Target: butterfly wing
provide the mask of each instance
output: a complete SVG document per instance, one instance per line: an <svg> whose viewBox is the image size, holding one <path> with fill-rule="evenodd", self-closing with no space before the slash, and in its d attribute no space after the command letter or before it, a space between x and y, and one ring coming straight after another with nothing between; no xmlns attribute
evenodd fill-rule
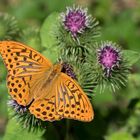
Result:
<svg viewBox="0 0 140 140"><path fill-rule="evenodd" d="M41 73L52 66L51 62L40 54L40 53L29 47L20 43L11 41L1 41L0 44L0 53L2 57L6 67L7 67L8 73L9 74L15 77L26 76L35 74L40 73Z"/></svg>
<svg viewBox="0 0 140 140"><path fill-rule="evenodd" d="M50 90L52 97L50 98L39 99L39 100L33 102L29 109L31 113L35 115L38 119L39 118L44 121L52 121L59 120L63 118L67 118L72 119L83 121L91 121L93 118L94 113L93 112L92 106L87 96L86 95L77 83L77 82L65 74L63 73L61 73L57 79L52 85L52 90Z"/></svg>
<svg viewBox="0 0 140 140"><path fill-rule="evenodd" d="M21 105L26 106L30 104L34 97L34 91L35 91L33 87L33 85L36 85L36 84L40 79L42 74L43 75L45 74L43 73L41 74L34 75L30 75L23 77L25 76L20 77L16 77L10 75L10 73L7 77L7 82L8 90L13 99L17 101L17 103ZM37 86L38 87L41 83L40 81L37 85Z"/></svg>
<svg viewBox="0 0 140 140"><path fill-rule="evenodd" d="M7 68L8 72L7 81L7 85L9 89L9 92L13 99L17 101L20 105L24 105L25 106L29 104L33 99L33 95L30 91L33 83L35 82L32 81L35 81L40 78L41 75L44 74L45 71L52 66L52 65L49 60L48 60L39 53L33 49L20 43L11 41L1 41L0 44L0 53Z"/></svg>

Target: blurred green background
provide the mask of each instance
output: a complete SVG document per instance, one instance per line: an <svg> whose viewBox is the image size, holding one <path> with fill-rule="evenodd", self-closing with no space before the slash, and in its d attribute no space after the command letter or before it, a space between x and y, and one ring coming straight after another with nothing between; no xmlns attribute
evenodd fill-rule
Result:
<svg viewBox="0 0 140 140"><path fill-rule="evenodd" d="M93 105L95 112L95 118L92 122L88 123L83 123L75 121L68 122L61 121L58 125L58 129L54 128L51 123L46 122L47 127L44 134L42 131L33 133L26 131L26 127L23 131L21 126L14 120L8 119L7 103L8 97L6 85L5 83L6 73L3 63L0 59L0 125L0 139L9 140L20 140L24 139L28 140L63 140L61 139L68 140L118 140L116 139L125 140L140 140L140 72L140 61L132 67L127 86L124 88L113 93L107 89L101 94L96 92L92 100ZM121 45L125 49L129 49L134 50L140 53L140 1L136 0L0 0L0 13L7 13L16 18L18 22L19 29L22 29L21 40L25 43L32 46L39 51L42 52L43 48L38 45L40 40L37 35L43 23L47 16L53 12L60 12L64 11L66 6L77 4L89 7L89 12L100 22L101 30L101 37L98 38L98 40L110 40L116 42ZM0 19L0 33L3 28L3 26ZM65 124L70 127L68 130L64 130L65 126L63 125ZM63 130L60 132L57 130L59 129Z"/></svg>

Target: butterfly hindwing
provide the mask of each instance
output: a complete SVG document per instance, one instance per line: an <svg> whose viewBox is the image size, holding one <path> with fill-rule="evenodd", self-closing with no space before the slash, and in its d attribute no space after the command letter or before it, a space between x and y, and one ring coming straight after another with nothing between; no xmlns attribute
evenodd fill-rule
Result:
<svg viewBox="0 0 140 140"><path fill-rule="evenodd" d="M41 100L35 101L34 102L30 107L29 109L31 113L35 115L38 118L45 121L53 121L58 120L63 118L67 118L72 119L83 121L91 121L93 118L94 113L90 102L88 98L77 83L71 78L65 74L63 73L62 72L56 82L57 83L52 84L52 91L53 95L50 99L46 97L46 98ZM42 116L44 109L46 113L43 114L46 114ZM45 105L43 106L42 107L42 102ZM38 109L39 107L39 111L37 111ZM49 110L46 109L49 108ZM52 111L53 109L54 111L54 112Z"/></svg>
<svg viewBox="0 0 140 140"><path fill-rule="evenodd" d="M60 120L62 117L56 112L55 103L55 97L53 96L49 99L41 99L34 102L33 103L30 107L29 109L31 113L32 114L36 116L36 118L38 118L44 121L51 121Z"/></svg>
<svg viewBox="0 0 140 140"><path fill-rule="evenodd" d="M21 77L23 78L19 77L21 78L17 77L13 77L10 75L8 75L7 78L7 84L9 92L13 99L17 101L18 104L26 106L27 105L31 102L32 98L32 96L30 92L30 82L31 80L29 76L27 77Z"/></svg>

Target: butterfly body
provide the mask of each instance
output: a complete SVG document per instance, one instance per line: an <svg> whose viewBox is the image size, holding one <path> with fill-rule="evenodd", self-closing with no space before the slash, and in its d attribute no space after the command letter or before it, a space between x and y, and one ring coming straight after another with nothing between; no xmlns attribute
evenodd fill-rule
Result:
<svg viewBox="0 0 140 140"><path fill-rule="evenodd" d="M44 121L54 121L59 120L63 118L68 118L87 122L92 120L94 116L94 112L93 111L92 106L88 98L82 89L76 81L64 73L61 72L62 68L62 64L60 63L54 65L47 59L38 52L31 48L18 42L8 41L0 41L0 53L3 59L5 65L8 71L7 80L7 84L9 93L13 99L17 101L17 103L21 105L26 106L30 105L29 108L30 113L34 115L35 117L40 119Z"/></svg>
<svg viewBox="0 0 140 140"><path fill-rule="evenodd" d="M62 65L61 64L58 64L54 65L49 71L48 70L46 74L47 78L46 77L47 81L46 79L46 84L50 83L51 81L58 77L58 75L60 75L62 67Z"/></svg>
<svg viewBox="0 0 140 140"><path fill-rule="evenodd" d="M62 65L59 63L57 64L56 64L49 69L41 75L40 75L38 80L32 80L37 82L35 83L33 83L33 88L31 88L35 91L31 91L34 93L34 98L37 100L43 98L47 96L50 98L50 96L52 96L53 95L51 89L52 91L53 86L52 88L52 85L56 85L59 77L61 74ZM40 94L43 93L45 94Z"/></svg>

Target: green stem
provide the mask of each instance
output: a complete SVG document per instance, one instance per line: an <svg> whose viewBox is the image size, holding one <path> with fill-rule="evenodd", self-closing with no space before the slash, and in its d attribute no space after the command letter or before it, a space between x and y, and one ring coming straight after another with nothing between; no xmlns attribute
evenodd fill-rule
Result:
<svg viewBox="0 0 140 140"><path fill-rule="evenodd" d="M70 120L67 119L66 122L66 131L65 140L69 140L69 136L70 124Z"/></svg>

